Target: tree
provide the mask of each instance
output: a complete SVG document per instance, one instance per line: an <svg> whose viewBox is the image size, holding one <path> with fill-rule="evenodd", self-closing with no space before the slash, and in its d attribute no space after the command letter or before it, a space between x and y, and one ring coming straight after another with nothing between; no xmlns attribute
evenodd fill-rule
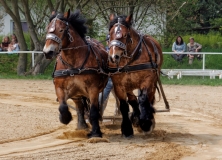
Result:
<svg viewBox="0 0 222 160"><path fill-rule="evenodd" d="M5 14L4 10L1 9L0 14L0 32L1 32L4 26L4 17L6 16L6 12Z"/></svg>
<svg viewBox="0 0 222 160"><path fill-rule="evenodd" d="M27 46L25 40L22 30L22 28L20 16L19 11L18 0L14 0L8 1L4 0L0 0L0 2L4 8L6 12L7 13L11 16L14 22L15 26L15 31L19 41L21 50L27 50ZM21 53L20 55L19 53L19 57L17 69L17 74L20 75L24 75L25 70L26 72L27 62L27 54Z"/></svg>

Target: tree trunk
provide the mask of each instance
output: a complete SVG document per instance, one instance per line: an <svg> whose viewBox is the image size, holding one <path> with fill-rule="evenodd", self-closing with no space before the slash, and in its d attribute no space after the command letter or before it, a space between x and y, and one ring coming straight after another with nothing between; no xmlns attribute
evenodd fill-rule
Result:
<svg viewBox="0 0 222 160"><path fill-rule="evenodd" d="M21 50L27 50L27 47L23 33L21 22L20 15L18 9L18 0L14 0L9 2L5 0L0 0L0 2L4 8L6 12L7 13L11 16L14 22L16 31L15 30L18 39ZM17 74L20 75L24 75L25 71L26 73L27 63L27 54L19 54L18 64L17 69ZM11 7L8 7L10 6L6 3L10 3L11 5Z"/></svg>
<svg viewBox="0 0 222 160"><path fill-rule="evenodd" d="M34 75L43 74L45 70L52 61L52 59L50 60L45 59L44 55L42 54L38 54L38 55L35 60L35 66L32 70L32 75Z"/></svg>

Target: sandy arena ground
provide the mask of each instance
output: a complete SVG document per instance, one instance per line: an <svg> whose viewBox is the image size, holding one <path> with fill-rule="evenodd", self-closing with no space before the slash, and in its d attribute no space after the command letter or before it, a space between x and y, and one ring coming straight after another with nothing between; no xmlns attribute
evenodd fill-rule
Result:
<svg viewBox="0 0 222 160"><path fill-rule="evenodd" d="M134 129L135 134L134 138L128 139L121 137L120 122L116 121L113 125L111 121L101 124L103 135L105 141L97 143L90 143L86 137L86 131L76 131L76 113L72 110L73 120L70 124L66 126L60 123L58 117L58 105L56 98L52 81L48 80L10 80L0 79L0 159L50 159L84 159L129 160L168 160L175 159L192 160L196 159L200 160L222 160L222 105L222 87L195 86L163 85L172 111L168 113L158 113L155 115L156 119L156 127L153 133L149 135L145 135ZM114 112L114 99L111 95L105 115L112 115ZM155 106L158 109L164 109L164 104L162 98Z"/></svg>

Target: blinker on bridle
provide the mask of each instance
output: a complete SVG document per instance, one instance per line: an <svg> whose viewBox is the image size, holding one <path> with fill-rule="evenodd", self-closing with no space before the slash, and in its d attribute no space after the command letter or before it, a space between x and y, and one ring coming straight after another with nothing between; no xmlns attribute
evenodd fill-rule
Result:
<svg viewBox="0 0 222 160"><path fill-rule="evenodd" d="M68 22L60 20L61 19L57 18L58 14L52 21L52 24L49 29L50 34L49 32L46 36L46 40L50 39L58 43L59 45L59 50L61 50L62 46L62 40L67 32L69 39L70 42L73 42L73 38L70 33L69 30L69 26ZM58 20L62 22L66 25L66 28L61 39L56 35L52 33L55 31L56 25L55 27L56 23L57 19Z"/></svg>

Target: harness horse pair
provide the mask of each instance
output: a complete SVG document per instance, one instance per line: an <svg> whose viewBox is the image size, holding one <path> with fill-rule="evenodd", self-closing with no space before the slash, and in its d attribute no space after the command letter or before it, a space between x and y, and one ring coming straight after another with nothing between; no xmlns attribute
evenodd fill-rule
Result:
<svg viewBox="0 0 222 160"><path fill-rule="evenodd" d="M133 133L132 123L136 127L140 128L145 132L151 132L155 126L154 115L155 111L153 107L155 98L154 96L159 77L160 69L162 62L162 52L158 43L151 37L144 36L137 34L135 30L131 27L131 20L132 16L124 17L119 17L110 16L110 26L109 28L110 40L109 44L110 50L108 55L103 45L94 39L85 40L85 36L87 29L85 25L85 19L81 17L80 12L70 13L70 10L63 14L52 13L46 37L46 42L43 50L45 57L49 59L57 57L53 75L56 95L59 103L60 121L66 125L72 120L72 116L68 108L67 100L70 99L74 100L78 118L77 129L84 129L88 128L84 115L85 109L88 105L86 99L90 101L89 114L89 121L92 127L91 132L87 135L90 137L102 137L102 133L99 126L100 112L98 101L99 94L104 88L108 80L108 76L111 76L116 94L120 101L120 109L122 116L122 121L121 128L122 134L126 137L131 137ZM137 99L133 92L134 89L139 89L141 92L137 101ZM128 102L134 110L129 118L129 109ZM166 103L166 108L169 109L168 103Z"/></svg>

